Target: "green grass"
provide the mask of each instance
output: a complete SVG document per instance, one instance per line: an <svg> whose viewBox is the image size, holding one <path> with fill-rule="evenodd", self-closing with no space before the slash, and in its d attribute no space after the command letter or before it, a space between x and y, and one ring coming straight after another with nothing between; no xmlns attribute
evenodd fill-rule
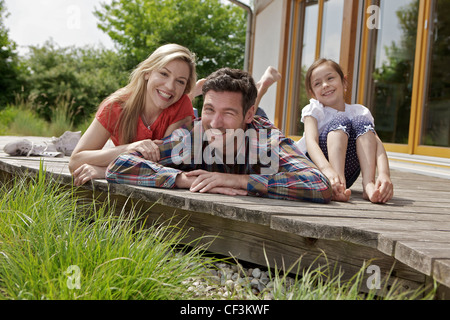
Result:
<svg viewBox="0 0 450 320"><path fill-rule="evenodd" d="M16 180L12 188L3 187L0 192L0 299L190 299L184 281L201 276L210 261L199 254L200 248L180 253L178 248L183 235L176 226L156 226L145 229L139 226L137 212L122 212L118 215L114 215L114 208L107 209L93 202L87 204L74 197L73 192L62 190L57 184L48 183L42 173L39 177L30 181Z"/></svg>
<svg viewBox="0 0 450 320"><path fill-rule="evenodd" d="M329 263L324 252L323 256L327 262L321 265L316 263L320 256L307 268L301 269L301 257L297 262L287 269L282 267L285 272L280 272L276 267L270 276L274 283L274 289L272 292L275 299L298 300L414 300L421 299L428 300L434 297L436 288L428 288L420 287L417 289L404 289L400 282L394 280L391 284L389 274L381 281L379 288L368 289L366 273L368 266L375 262L366 262L357 273L344 280L344 272L336 265ZM294 270L295 274L293 278L288 277Z"/></svg>
<svg viewBox="0 0 450 320"><path fill-rule="evenodd" d="M68 93L60 95L55 102L55 105L50 108L51 112L51 120L47 121L40 117L36 111L39 107L32 96L26 99L19 95L16 98L16 102L8 105L4 108L0 110L0 135L27 136L32 136L49 137L53 136L57 137L61 135L66 131L80 131L84 132L93 119L87 119L75 127L73 123L73 115L71 111L74 102ZM93 114L91 118L95 116Z"/></svg>
<svg viewBox="0 0 450 320"><path fill-rule="evenodd" d="M419 287L415 289L405 289L400 281L392 280L389 275L382 276L379 288L368 289L367 267L377 261L367 262L353 275L345 277L344 272L335 264L331 264L323 252L309 266L304 264L301 256L294 264L287 268L286 266L279 267L275 265L271 268L266 255L266 266L268 266L270 282L267 287L257 294L252 293L249 277L245 276L244 285L234 285L227 296L231 299L270 300L433 300L438 286L435 282L432 287ZM321 264L317 261L322 257L325 262Z"/></svg>
<svg viewBox="0 0 450 320"><path fill-rule="evenodd" d="M223 295L209 296L188 289L194 281L209 282L207 268L214 268L213 263L226 260L203 255L204 248L193 243L182 245L186 235L179 227L168 222L145 227L142 218L146 212L118 210L115 206L78 198L75 192L47 179L42 168L36 178L18 178L0 187L0 299L30 299L73 300L78 299L105 300L140 299L152 300L199 299L223 299ZM273 266L270 273L271 291L265 290L257 295L253 294L249 285L236 286L227 294L227 299L264 299L268 297L279 300L323 300L432 299L436 288L429 289L427 296L424 290L403 290L400 284L388 285L382 283L382 288L361 295L361 289L366 283L366 265L349 280L345 280L340 270L327 264L300 270L301 258L298 262L289 268Z"/></svg>
<svg viewBox="0 0 450 320"><path fill-rule="evenodd" d="M24 107L20 105L8 105L4 110L0 111L0 134L3 135L35 136L44 136L48 134L49 124L44 120L40 118L31 110Z"/></svg>

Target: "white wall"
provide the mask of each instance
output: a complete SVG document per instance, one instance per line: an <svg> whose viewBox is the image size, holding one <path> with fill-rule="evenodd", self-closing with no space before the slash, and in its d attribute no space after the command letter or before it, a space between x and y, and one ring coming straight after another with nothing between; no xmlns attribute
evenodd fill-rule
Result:
<svg viewBox="0 0 450 320"><path fill-rule="evenodd" d="M282 16L283 0L274 0L268 5L261 12L257 12L254 34L254 40L253 62L252 75L257 82L261 77L268 66L272 66L278 68L281 39ZM274 122L276 95L276 84L271 86L261 101L260 106L266 113L271 121Z"/></svg>

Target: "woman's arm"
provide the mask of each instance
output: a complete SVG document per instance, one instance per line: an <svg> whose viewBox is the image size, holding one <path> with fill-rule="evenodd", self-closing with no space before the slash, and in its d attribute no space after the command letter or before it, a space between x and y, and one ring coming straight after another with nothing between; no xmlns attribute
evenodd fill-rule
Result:
<svg viewBox="0 0 450 320"><path fill-rule="evenodd" d="M81 138L73 152L69 162L69 169L72 173L83 164L87 164L96 166L105 167L121 153L125 150L126 146L119 146L114 148L103 150L103 148L110 137L110 134L96 118L93 121Z"/></svg>
<svg viewBox="0 0 450 320"><path fill-rule="evenodd" d="M160 157L160 152L158 146L162 141L160 140L152 140L148 139L107 149L102 149L111 135L96 118L92 123L82 137L73 152L69 162L69 169L73 176L75 185L81 185L92 179L101 178L105 178L106 167L121 154L125 152L132 152L136 151L140 152L145 159L153 161L159 161Z"/></svg>

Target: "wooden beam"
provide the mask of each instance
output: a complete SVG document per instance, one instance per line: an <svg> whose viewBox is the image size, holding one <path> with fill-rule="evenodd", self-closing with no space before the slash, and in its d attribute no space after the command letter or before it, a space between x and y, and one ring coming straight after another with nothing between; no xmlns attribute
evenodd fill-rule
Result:
<svg viewBox="0 0 450 320"><path fill-rule="evenodd" d="M352 90L352 82L354 70L355 60L355 51L357 31L358 7L358 1L354 0L344 0L343 16L342 33L341 37L340 58L339 62L347 78L348 83L346 95L346 102L351 104Z"/></svg>

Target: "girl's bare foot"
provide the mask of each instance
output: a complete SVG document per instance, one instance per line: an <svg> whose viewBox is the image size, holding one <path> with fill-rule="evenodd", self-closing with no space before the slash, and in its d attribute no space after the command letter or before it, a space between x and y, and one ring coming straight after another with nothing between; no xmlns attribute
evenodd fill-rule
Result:
<svg viewBox="0 0 450 320"><path fill-rule="evenodd" d="M373 203L380 203L380 193L379 189L375 187L375 184L371 182L371 183L366 184L365 188L363 185L363 198L372 202Z"/></svg>
<svg viewBox="0 0 450 320"><path fill-rule="evenodd" d="M206 80L207 79L202 78L196 82L196 84L194 88L188 95L191 101L196 97L202 94L202 89L203 85Z"/></svg>
<svg viewBox="0 0 450 320"><path fill-rule="evenodd" d="M259 91L265 92L271 85L281 79L281 75L276 69L271 66L269 66L263 75L260 80L256 85Z"/></svg>
<svg viewBox="0 0 450 320"><path fill-rule="evenodd" d="M346 189L342 192L336 193L333 194L332 200L336 201L345 202L349 201L351 195L351 191L350 189Z"/></svg>

